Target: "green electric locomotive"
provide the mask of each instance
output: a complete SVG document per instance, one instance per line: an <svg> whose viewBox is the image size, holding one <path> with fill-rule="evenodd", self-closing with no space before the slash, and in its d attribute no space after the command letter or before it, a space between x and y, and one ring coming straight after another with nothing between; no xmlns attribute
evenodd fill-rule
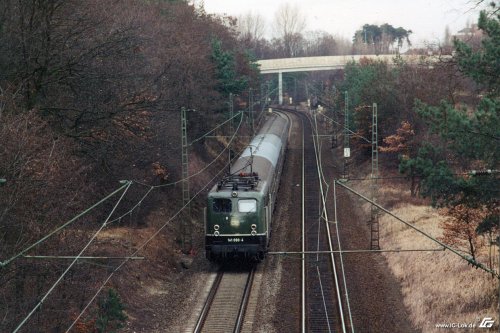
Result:
<svg viewBox="0 0 500 333"><path fill-rule="evenodd" d="M248 259L263 260L269 244L272 217L282 169L288 136L290 123L289 118L281 113L274 112L268 116L261 129L241 155L230 168L230 173L216 184L208 194L205 218L205 247L207 260L221 260L237 257Z"/></svg>

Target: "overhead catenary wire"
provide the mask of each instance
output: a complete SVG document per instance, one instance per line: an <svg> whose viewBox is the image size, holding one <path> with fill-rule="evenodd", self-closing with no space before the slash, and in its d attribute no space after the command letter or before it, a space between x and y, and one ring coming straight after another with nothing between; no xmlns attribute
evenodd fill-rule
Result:
<svg viewBox="0 0 500 333"><path fill-rule="evenodd" d="M111 211L108 216L97 231L91 238L74 259L71 263L59 277L56 281L49 289L45 294L29 313L20 323L13 332L14 333L18 332L35 312L44 302L47 298L61 281L78 260L80 257L87 249L97 236L107 224L112 215L124 197L133 182L127 181L126 185L123 189L123 192L119 199L116 203Z"/></svg>
<svg viewBox="0 0 500 333"><path fill-rule="evenodd" d="M97 232L93 235L91 239L74 259L67 268L32 310L17 327L13 333L17 332L29 319L33 314L43 303L50 294L79 259L81 259L83 254L104 227L117 220L131 213L134 209L138 207L143 200L148 196L151 191L162 186L163 185L151 186L146 193L132 209L116 219L110 221L111 217L131 185L138 182L132 181L126 181L122 186L98 202L69 221L59 227L41 239L8 260L1 264L6 265L12 261L22 256L27 252L70 224L93 209L107 200L114 195L122 190L124 190L120 198L113 208L111 212L106 219ZM209 164L202 170L204 170L217 161L227 148L224 148L222 152ZM243 117L241 117L240 122L231 140L232 141L236 135L242 123ZM135 254L124 258L126 261L137 258ZM148 242L154 237L159 233L155 233L148 241ZM34 257L42 257L40 256L27 256L27 258ZM216 175L219 175L223 169ZM190 201L191 201L195 198L193 197ZM197 196L201 191L196 194ZM204 190L207 184L202 190ZM178 215L178 212L174 217Z"/></svg>
<svg viewBox="0 0 500 333"><path fill-rule="evenodd" d="M188 177L170 183L159 185L150 185L136 180L132 180L133 182L138 184L144 186L148 187L148 190L138 202L129 210L113 220L108 223L115 222L125 217L130 214L141 205L144 200L149 196L150 192L158 188L161 188L169 186L173 186L198 175L204 172L220 158L227 148L224 148L221 153L214 158L211 162L207 164L201 169L198 172L194 173ZM235 116L244 114L240 110ZM241 117L240 122L241 123Z"/></svg>
<svg viewBox="0 0 500 333"><path fill-rule="evenodd" d="M55 234L68 226L77 220L105 202L112 197L121 191L126 187L129 186L127 182L121 186L93 205L78 214L74 217L52 231L45 236L40 239L27 247L8 259L0 263L0 267L3 267L11 263L11 262L27 253L27 252L43 242Z"/></svg>
<svg viewBox="0 0 500 333"><path fill-rule="evenodd" d="M149 196L149 194L155 189L152 187L150 187L137 203L130 209L129 210L118 217L110 221L109 224L113 223L120 220L128 215L129 215L142 204L143 200ZM135 181L132 182L136 183Z"/></svg>
<svg viewBox="0 0 500 333"><path fill-rule="evenodd" d="M133 180L136 183L144 186L148 186L149 189L140 201L130 210L124 213L119 217L109 223L117 221L133 212L142 202L149 194L154 189L162 187L173 186L180 183L185 180L185 179L181 179L167 184L157 185L149 185L139 181ZM186 179L190 179L202 173L210 167L222 154L221 153L213 160L202 169L186 178ZM485 171L477 171L473 170L467 173L458 173L455 175L474 175L481 172L484 173L488 173L489 170ZM396 176L394 177L378 177L375 179L389 179L404 178L408 178L408 176ZM324 175L322 175L322 181L326 184L327 188L327 197L330 186L325 179ZM337 122L326 115L319 113L324 117L331 120L342 126L344 125ZM374 178L349 178L349 180L363 180L372 179ZM369 140L367 139L348 129L346 129L350 132L358 136L364 140ZM238 115L242 115L244 111L239 111L232 119L238 116ZM214 131L213 130L203 135L206 136ZM278 88L276 88L267 95L269 95ZM498 170L493 170L494 173L498 173ZM223 124L219 124L217 128L221 126ZM227 120L223 123L226 123L230 120ZM201 139L201 137L197 139L194 141ZM193 141L191 144L195 142Z"/></svg>
<svg viewBox="0 0 500 333"><path fill-rule="evenodd" d="M114 191L107 196L96 203L54 230L42 238L7 260L0 262L0 267L6 266L14 260L20 257L27 257L23 255L38 245L39 245L49 238L55 234L68 226L77 220L81 217L85 215L98 206L106 201L125 187L127 186L127 183ZM152 191L158 188L166 186L171 186L179 183L184 180L182 179L168 184L158 185L148 185L138 181L134 180L131 182L141 185L150 187L142 197L132 208L118 217L108 222L110 224L120 220L135 211L149 195ZM188 179L197 175L203 172L219 159L224 150L218 156L198 172L188 177Z"/></svg>
<svg viewBox="0 0 500 333"><path fill-rule="evenodd" d="M0 268L9 264L13 261L25 255L29 251L42 243L58 232L67 227L99 206L118 193L128 185L126 183L99 201L84 210L34 243L30 245L8 259L0 262ZM143 196L132 208L120 216L108 222L111 223L118 221L133 212L154 189L162 187L173 186L198 175L203 172L213 164L222 154L219 154L218 156L198 172L191 175L185 179L181 179L177 181L166 184L158 185L151 185L135 180L132 181L137 184L149 187L148 191ZM211 133L223 124L219 124L220 125L196 140L199 140L203 137ZM242 116L243 111L239 111L232 119L238 116ZM230 120L226 120L224 123L228 122Z"/></svg>
<svg viewBox="0 0 500 333"><path fill-rule="evenodd" d="M325 296L323 289L322 281L320 272L319 267L320 266L316 266L317 274L320 287L325 314L328 330L329 333L333 332L331 330L330 322L328 319L328 313Z"/></svg>
<svg viewBox="0 0 500 333"><path fill-rule="evenodd" d="M267 93L263 100L261 113L260 114L258 117L257 122L257 128L259 128L261 124L261 122L264 117L263 118L264 112L264 110L266 106L266 104L265 100L273 93L277 90L279 89L277 88L275 88Z"/></svg>
<svg viewBox="0 0 500 333"><path fill-rule="evenodd" d="M338 229L338 225L336 222L337 243L338 241L339 251L310 251L312 255L315 253L318 257L320 253L330 253L328 254L338 253L340 254L342 275L348 312L352 332L354 332L354 328L353 323L348 292L346 282L345 272L341 248L339 231ZM317 146L318 146L315 150L317 155L319 170L320 181L324 183L327 187L325 195L323 199L325 202L328 195L330 184L326 180L323 171L322 164L321 143L319 139L318 133L318 127L316 119L316 115L314 113L314 129L315 135L313 135L313 140L317 141ZM326 206L323 207L324 213L321 215L326 215ZM337 221L336 206L335 207L335 221ZM328 222L326 216L324 221ZM336 198L335 193L333 198ZM306 254L306 251L301 253Z"/></svg>
<svg viewBox="0 0 500 333"><path fill-rule="evenodd" d="M210 134L230 121L231 121L237 117L243 111L240 111L237 113L232 117L223 122L201 136L196 139L195 139L188 144L188 146L190 146L206 137Z"/></svg>
<svg viewBox="0 0 500 333"><path fill-rule="evenodd" d="M326 210L326 202L328 194L329 189L329 185L325 178L323 170L322 161L321 143L318 136L318 127L316 119L316 116L314 116L314 126L313 130L316 135L313 138L313 142L317 142L317 148L315 144L315 147L318 164L318 173L320 177L320 181L324 182L326 186L326 194L323 194L322 186L320 186L321 191L323 198L323 206L325 221L328 222L328 218ZM340 264L343 280L343 284L345 292L346 303L347 307L351 330L353 333L354 331L350 302L346 281L344 263L342 254L340 238L338 226L337 212L336 201L336 197L335 186L334 189L334 212L335 224L337 239L338 246L339 250ZM329 228L328 223L326 223L327 229L329 234ZM345 327L343 324L343 328L345 331ZM344 320L342 317L342 323ZM333 252L332 255L332 260L333 258Z"/></svg>
<svg viewBox="0 0 500 333"><path fill-rule="evenodd" d="M280 255L284 256L291 255L307 255L330 254L334 253L351 254L388 253L396 253L419 252L441 252L447 250L443 247L439 248L433 248L411 249L380 249L376 250L368 249L341 250L325 251L273 251L266 253L269 255Z"/></svg>
<svg viewBox="0 0 500 333"><path fill-rule="evenodd" d="M153 189L165 187L172 186L176 185L186 180L188 180L202 173L209 168L212 164L216 162L221 155L227 150L227 147L223 149L221 153L208 164L197 172L192 174L189 176L170 183L158 185L150 185L136 180L132 180L136 183L143 185L143 186L152 187ZM243 118L243 111L240 111L236 114L241 116L240 123L238 127L238 130L241 125L241 124ZM234 132L237 133L237 131Z"/></svg>
<svg viewBox="0 0 500 333"><path fill-rule="evenodd" d="M141 185L149 187L145 194L142 197L132 208L118 217L109 222L110 223L116 222L130 214L142 204L142 203L149 195L153 190L167 186L171 186L179 183L186 179L189 179L202 173L215 163L224 153L228 148L224 148L219 155L216 156L210 163L206 164L204 168L186 178L181 179L177 181L168 184L156 185L150 185L134 180L133 182ZM243 116L240 120L240 125L242 121ZM242 115L242 111L238 114ZM240 126L238 128L235 133L238 131ZM236 158L236 157L232 159L234 160Z"/></svg>
<svg viewBox="0 0 500 333"><path fill-rule="evenodd" d="M499 272L497 272L484 266L484 265L478 262L474 259L461 253L457 250L450 246L440 241L424 231L420 229L411 223L404 220L377 203L371 200L365 196L344 184L340 181L336 180L336 184L337 184L370 203L394 218L399 221L426 237L465 260L470 264L487 272L498 278L500 278Z"/></svg>
<svg viewBox="0 0 500 333"><path fill-rule="evenodd" d="M343 129L352 134L352 135L361 139L368 143L371 143L371 139L370 141L369 139L350 129L343 124L337 121L332 118L327 116L324 114L320 113L322 116L336 124L342 127L342 129ZM326 102L320 98L317 98L321 101L324 102L323 104L333 109L334 107L330 104Z"/></svg>
<svg viewBox="0 0 500 333"><path fill-rule="evenodd" d="M380 252L395 252L416 251L438 251L435 249L427 249L405 250L369 250L359 249L357 250L344 250L340 252L345 253L357 253ZM353 180L370 180L373 178L349 178L348 181ZM325 186L327 186L327 192L325 198L328 198L329 189L333 186L329 183ZM301 237L296 237L289 245L294 244L299 241ZM293 254L296 252L290 251L281 251L285 254ZM310 254L309 253L313 254L317 254L319 252L315 252L307 251L302 253ZM377 179L390 179L394 177L377 177ZM331 224L337 224L336 221L332 222L333 221L325 221ZM313 228L312 224L308 226L307 231ZM473 170L465 174L474 175ZM277 252L268 252L268 254L280 254ZM498 170L492 170L491 173L498 172ZM336 182L336 179L332 179L331 183ZM407 178L404 176L399 177L394 178ZM333 253L337 253L340 251L333 251ZM486 170L484 173L489 174ZM331 253L326 251L323 253ZM478 173L480 171L475 171Z"/></svg>
<svg viewBox="0 0 500 333"><path fill-rule="evenodd" d="M322 182L325 183L327 187L325 198L326 200L328 197L329 188L331 187L331 184L326 183L324 175L323 174L321 178L325 181ZM301 237L299 236L293 240L291 244L296 244L294 243L300 241ZM308 231L310 231L314 226L315 225L311 224L305 229ZM330 222L332 221L328 221L326 222ZM334 181L333 179L332 182Z"/></svg>
<svg viewBox="0 0 500 333"><path fill-rule="evenodd" d="M79 259L121 259L128 258L134 260L142 260L145 258L143 257L129 257L119 256L121 257L115 256L78 256L78 260ZM61 256L39 255L25 255L24 258L31 259L72 259L77 258L77 256Z"/></svg>
<svg viewBox="0 0 500 333"><path fill-rule="evenodd" d="M348 187L341 182L335 180L334 189L335 191L335 184L339 184L352 192L366 200L398 220L409 226L418 232L429 238L443 247L443 249L447 249L459 256L473 266L482 269L491 274L500 278L500 272L496 272L486 267L469 256L462 254L460 250L455 249L441 242L409 223L401 219L379 205L373 202L359 193ZM454 173L451 175L464 176L479 176L490 175L499 173L499 170L493 170L489 169L487 170L471 170L466 172ZM395 176L391 177L377 177L377 179L386 179L407 178L410 176ZM355 178L347 180L365 180L372 179L374 178ZM333 121L335 121L323 114L321 115ZM338 224L336 222L336 227ZM363 139L367 140L366 138Z"/></svg>
<svg viewBox="0 0 500 333"><path fill-rule="evenodd" d="M371 141L365 137L353 131L346 127L342 124L327 116L323 114L320 114L324 117L341 126L354 136L359 138L369 143L371 143Z"/></svg>
<svg viewBox="0 0 500 333"><path fill-rule="evenodd" d="M321 113L322 116L336 124L340 126L345 130L346 130L354 136L359 138L367 142L367 143L371 143L371 140L363 136L356 132L355 132L348 128L343 124ZM325 105L333 109L334 108L330 103L326 102L320 97L317 98Z"/></svg>
<svg viewBox="0 0 500 333"><path fill-rule="evenodd" d="M461 172L451 173L448 175L459 176L486 176L500 173L500 170L493 170L487 169L489 170L472 170L464 172ZM348 178L349 181L360 181L376 179L406 179L411 177L420 178L424 178L427 176L423 175L405 175L403 176L398 176L376 177L372 177L374 178L369 177L353 178Z"/></svg>
<svg viewBox="0 0 500 333"><path fill-rule="evenodd" d="M326 204L322 181L322 171L321 160L319 156L320 154L318 143L316 141L318 140L317 136L313 136L314 154L315 152L317 170L319 183L320 187L320 195L322 203L323 211L326 220L328 220L328 217ZM340 314L342 331L345 333L346 331L345 319L344 319L342 302L340 294L340 290L335 265L335 259L332 253L330 256L334 278L335 286L337 293L338 305ZM330 250L333 250L333 247L331 239L330 229L328 223L325 223L326 228L327 232L328 240ZM317 135L317 128L314 127L310 118L308 118L312 129ZM341 268L344 269L344 267Z"/></svg>
<svg viewBox="0 0 500 333"><path fill-rule="evenodd" d="M337 209L337 201L336 190L335 181L333 184L333 191L334 209L335 229L336 227L337 240L338 244L340 261L342 269L343 281L345 293L346 298L347 302L348 313L351 326L352 332L354 332L354 329L351 309L350 305L347 285L344 266L343 254L340 239L338 218Z"/></svg>
<svg viewBox="0 0 500 333"><path fill-rule="evenodd" d="M214 177L208 182L187 202L173 215L154 233L135 250L130 256L131 257L135 256L146 246L172 221L199 195L216 179L227 169L225 167L220 169ZM129 258L125 258L108 276L98 289L97 291L86 305L65 332L68 333L78 321L88 308L94 301L104 288L117 271L126 264L129 260ZM236 135L240 128L242 123L243 117L241 117L238 126L230 140L230 143L235 139ZM227 150L227 146L223 150L215 159L216 160Z"/></svg>

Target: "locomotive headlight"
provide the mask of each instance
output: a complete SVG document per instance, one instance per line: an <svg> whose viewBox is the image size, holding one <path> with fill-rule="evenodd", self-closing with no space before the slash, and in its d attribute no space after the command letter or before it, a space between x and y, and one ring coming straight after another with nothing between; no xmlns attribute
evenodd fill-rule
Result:
<svg viewBox="0 0 500 333"><path fill-rule="evenodd" d="M238 218L233 216L232 218L231 216L230 225L233 227L239 227L240 223L240 222Z"/></svg>
<svg viewBox="0 0 500 333"><path fill-rule="evenodd" d="M256 228L257 228L256 224L252 224L251 227L251 235L254 236L257 234Z"/></svg>
<svg viewBox="0 0 500 333"><path fill-rule="evenodd" d="M219 231L215 231L214 234L214 236L219 236L220 235Z"/></svg>
<svg viewBox="0 0 500 333"><path fill-rule="evenodd" d="M216 231L220 230L218 229L220 228L218 224L215 224L214 226L214 230Z"/></svg>

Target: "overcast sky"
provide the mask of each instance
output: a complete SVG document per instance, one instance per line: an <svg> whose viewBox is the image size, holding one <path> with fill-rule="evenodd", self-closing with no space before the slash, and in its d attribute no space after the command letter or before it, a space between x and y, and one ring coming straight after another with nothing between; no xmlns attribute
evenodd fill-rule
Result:
<svg viewBox="0 0 500 333"><path fill-rule="evenodd" d="M443 39L445 26L449 26L452 34L465 27L467 22L476 23L479 10L474 10L474 0L305 0L301 1L273 0L204 0L205 10L209 13L223 13L234 16L249 12L260 13L267 21L268 29L267 38L272 34L271 26L275 12L281 4L288 2L299 6L307 18L307 30L323 30L335 35L339 35L351 40L354 33L364 24L379 24L388 23L396 27L400 26L406 29L411 29L413 33L410 38L414 45L423 45L424 41L435 43ZM201 3L203 0L196 0L195 3Z"/></svg>

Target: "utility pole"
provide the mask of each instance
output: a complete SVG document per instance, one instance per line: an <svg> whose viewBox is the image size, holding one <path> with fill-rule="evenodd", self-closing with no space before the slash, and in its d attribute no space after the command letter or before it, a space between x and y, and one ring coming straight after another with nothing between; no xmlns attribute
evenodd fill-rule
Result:
<svg viewBox="0 0 500 333"><path fill-rule="evenodd" d="M283 82L282 73L283 72L279 71L278 76L278 104L281 105L283 104Z"/></svg>
<svg viewBox="0 0 500 333"><path fill-rule="evenodd" d="M249 88L249 104L248 108L250 120L250 123L252 131L252 135L256 134L255 133L254 125L253 106L253 89L251 88Z"/></svg>
<svg viewBox="0 0 500 333"><path fill-rule="evenodd" d="M297 98L297 84L296 80L297 82L295 75L294 78L294 93L293 100L296 104Z"/></svg>
<svg viewBox="0 0 500 333"><path fill-rule="evenodd" d="M234 108L233 93L230 93L229 96L229 119L230 117L229 125L229 129L230 135L232 135L233 129L233 124Z"/></svg>
<svg viewBox="0 0 500 333"><path fill-rule="evenodd" d="M266 102L267 101L263 100L264 92L264 83L261 83L260 86L260 91L259 100L262 101L260 102L265 104L261 104L264 105L266 104Z"/></svg>
<svg viewBox="0 0 500 333"><path fill-rule="evenodd" d="M348 107L348 93L349 92L345 91L345 97L344 126L344 156L343 175L343 179L347 180L348 178L348 171L347 160L350 156L349 136L349 132L348 127L349 129Z"/></svg>
<svg viewBox="0 0 500 333"><path fill-rule="evenodd" d="M378 111L377 104L373 102L372 111L372 156L371 179L371 201L376 202L377 195L378 191L378 187L377 180L379 172L378 167ZM379 239L379 219L378 208L372 204L371 207L371 214L370 223L371 237L370 248L373 250L380 250Z"/></svg>
<svg viewBox="0 0 500 333"><path fill-rule="evenodd" d="M306 92L306 97L308 101L308 107L310 107L310 99L309 90L309 86L306 82L305 86Z"/></svg>
<svg viewBox="0 0 500 333"><path fill-rule="evenodd" d="M181 120L182 162L182 192L183 206L185 206L184 215L181 222L181 241L183 250L186 251L187 249L187 239L191 236L188 228L186 224L191 223L190 199L189 184L189 171L188 154L187 131L187 111L183 106L181 109Z"/></svg>
<svg viewBox="0 0 500 333"><path fill-rule="evenodd" d="M228 137L231 137L233 134L233 124L234 118L233 120L234 112L234 108L233 93L229 93L229 115L230 119L229 124L229 133ZM231 166L231 149L230 140L228 143L228 174L230 174Z"/></svg>

